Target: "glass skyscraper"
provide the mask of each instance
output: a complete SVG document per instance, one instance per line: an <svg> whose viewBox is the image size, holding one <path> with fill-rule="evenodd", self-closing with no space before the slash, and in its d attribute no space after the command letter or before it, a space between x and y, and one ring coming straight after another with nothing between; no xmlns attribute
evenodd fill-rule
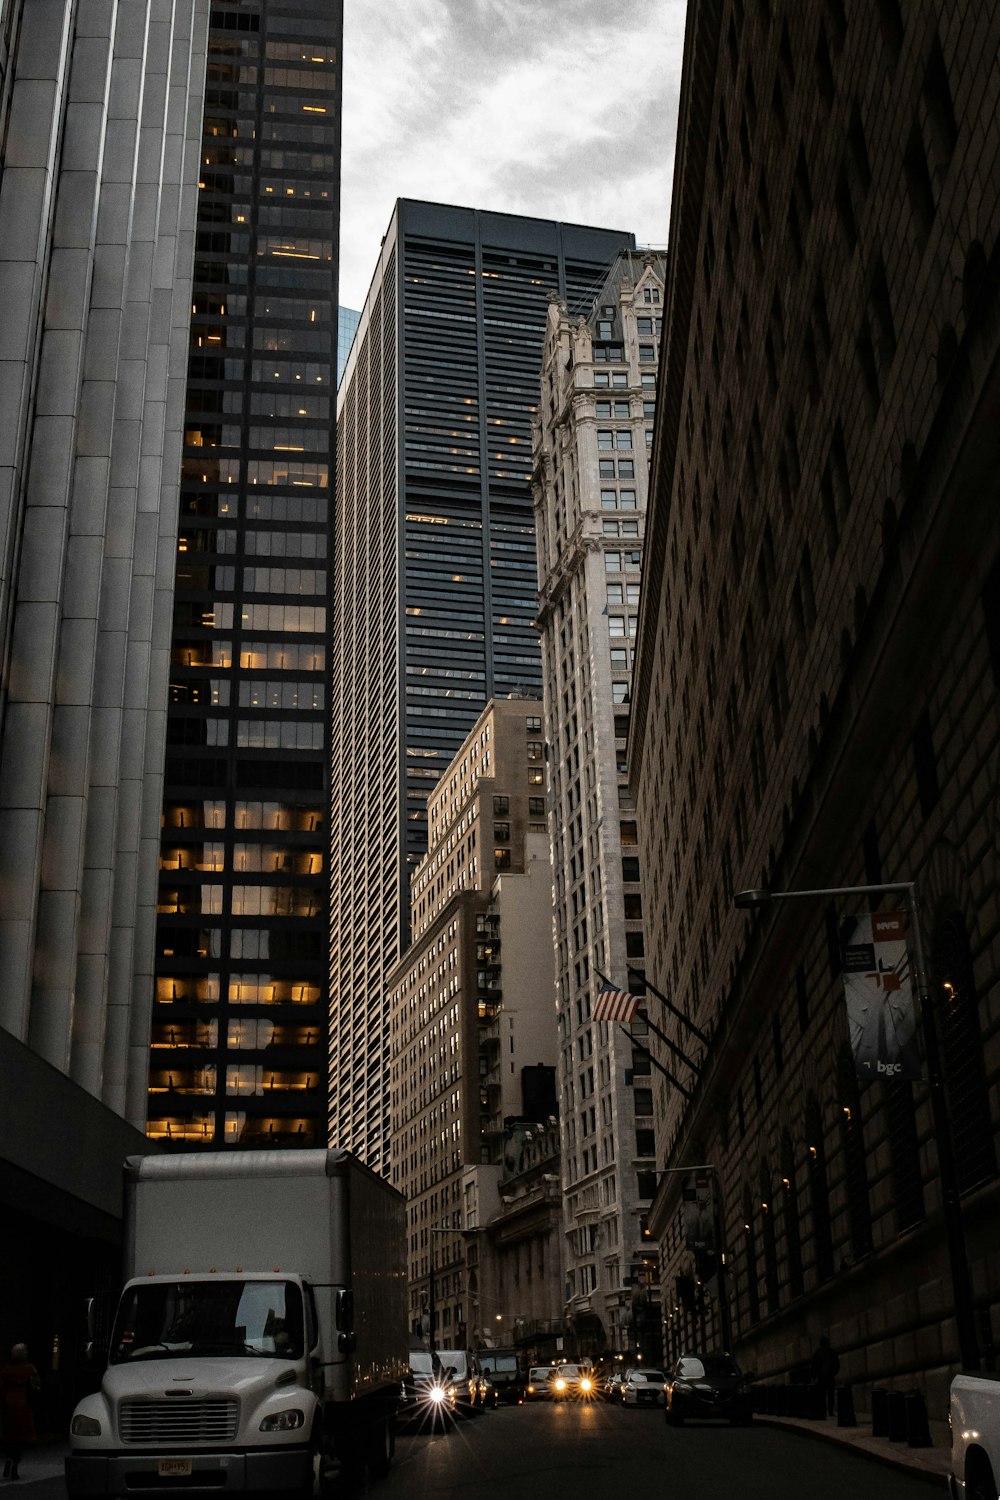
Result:
<svg viewBox="0 0 1000 1500"><path fill-rule="evenodd" d="M550 290L557 290L572 308L588 310L612 260L635 239L627 234L401 199L389 226L338 397L338 500L334 626L331 864L331 1135L379 1170L388 1170L389 1028L384 981L408 939L408 879L427 846L426 799L486 703L511 694L542 695L542 662L534 621L537 605L530 422L538 403L542 338Z"/></svg>
<svg viewBox="0 0 1000 1500"><path fill-rule="evenodd" d="M342 5L332 0L217 0L211 8L178 532L147 1129L152 1137L181 1146L322 1144L325 1134L328 905L326 858L332 422L336 338Z"/></svg>

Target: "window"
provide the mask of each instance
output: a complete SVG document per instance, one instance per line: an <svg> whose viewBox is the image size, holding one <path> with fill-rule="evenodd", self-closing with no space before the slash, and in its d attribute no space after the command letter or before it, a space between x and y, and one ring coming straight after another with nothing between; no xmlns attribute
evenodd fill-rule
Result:
<svg viewBox="0 0 1000 1500"><path fill-rule="evenodd" d="M615 520L603 520L603 534L606 536L618 536L618 524Z"/></svg>
<svg viewBox="0 0 1000 1500"><path fill-rule="evenodd" d="M636 882L640 879L638 858L629 856L622 859L622 871L623 881L628 882Z"/></svg>
<svg viewBox="0 0 1000 1500"><path fill-rule="evenodd" d="M629 489L623 489L620 493L620 507L624 510L636 510L636 491Z"/></svg>
<svg viewBox="0 0 1000 1500"><path fill-rule="evenodd" d="M652 372L643 372L640 377L641 381L642 388L655 388L656 382L656 375Z"/></svg>
<svg viewBox="0 0 1000 1500"><path fill-rule="evenodd" d="M493 800L493 812L495 816L506 817L509 813L509 797L494 795Z"/></svg>
<svg viewBox="0 0 1000 1500"><path fill-rule="evenodd" d="M625 628L625 619L623 616L611 615L608 622L609 626L609 634L612 638L616 637L624 638L626 633Z"/></svg>
<svg viewBox="0 0 1000 1500"><path fill-rule="evenodd" d="M618 419L628 419L630 416L630 403L626 400L615 400L614 405L614 416Z"/></svg>
<svg viewBox="0 0 1000 1500"><path fill-rule="evenodd" d="M624 593L622 584L618 583L608 583L607 588L607 599L609 604L622 604L624 601Z"/></svg>
<svg viewBox="0 0 1000 1500"><path fill-rule="evenodd" d="M528 773L528 781L529 785L544 785L544 771L542 767L537 768L529 768Z"/></svg>
<svg viewBox="0 0 1000 1500"><path fill-rule="evenodd" d="M529 816L537 817L545 815L545 801L544 797L530 796L528 800L528 808Z"/></svg>
<svg viewBox="0 0 1000 1500"><path fill-rule="evenodd" d="M495 868L499 870L504 869L509 869L511 865L511 852L509 848L501 848L494 848L494 858Z"/></svg>
<svg viewBox="0 0 1000 1500"><path fill-rule="evenodd" d="M510 827L509 823L494 822L494 838L497 843L506 843L510 841Z"/></svg>
<svg viewBox="0 0 1000 1500"><path fill-rule="evenodd" d="M610 400L600 400L596 402L596 415L598 419L610 419L612 414L612 404Z"/></svg>
<svg viewBox="0 0 1000 1500"><path fill-rule="evenodd" d="M616 551L609 551L605 553L605 569L609 572L617 572L621 570L622 562L621 553Z"/></svg>
<svg viewBox="0 0 1000 1500"><path fill-rule="evenodd" d="M541 762L544 758L544 745L542 741L527 741L527 758L529 762Z"/></svg>
<svg viewBox="0 0 1000 1500"><path fill-rule="evenodd" d="M599 474L601 479L615 478L615 464L613 459L599 459Z"/></svg>
<svg viewBox="0 0 1000 1500"><path fill-rule="evenodd" d="M655 363L656 359L656 350L654 345L639 344L639 359L640 363Z"/></svg>
<svg viewBox="0 0 1000 1500"><path fill-rule="evenodd" d="M652 317L639 317L637 320L637 330L639 335L652 336L653 330Z"/></svg>
<svg viewBox="0 0 1000 1500"><path fill-rule="evenodd" d="M613 510L617 508L618 500L616 491L612 489L601 489L601 508L607 510Z"/></svg>
<svg viewBox="0 0 1000 1500"><path fill-rule="evenodd" d="M599 429L597 433L597 440L599 449L611 449L614 445L614 435L611 429Z"/></svg>
<svg viewBox="0 0 1000 1500"><path fill-rule="evenodd" d="M613 671L626 671L628 666L628 656L627 649L623 648L612 648L610 653L611 657L611 666Z"/></svg>
<svg viewBox="0 0 1000 1500"><path fill-rule="evenodd" d="M621 478L634 478L634 461L623 459L619 461L618 473Z"/></svg>
<svg viewBox="0 0 1000 1500"><path fill-rule="evenodd" d="M630 430L622 429L617 429L614 434L615 442L615 447L620 450L631 450L632 446L632 435Z"/></svg>

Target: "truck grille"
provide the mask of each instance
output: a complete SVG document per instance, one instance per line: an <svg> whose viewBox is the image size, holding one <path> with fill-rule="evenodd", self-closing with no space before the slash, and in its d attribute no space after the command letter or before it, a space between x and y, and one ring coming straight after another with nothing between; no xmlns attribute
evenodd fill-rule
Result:
<svg viewBox="0 0 1000 1500"><path fill-rule="evenodd" d="M123 1401L119 1409L119 1431L122 1442L147 1443L231 1442L235 1439L238 1426L238 1402L234 1400L175 1400Z"/></svg>

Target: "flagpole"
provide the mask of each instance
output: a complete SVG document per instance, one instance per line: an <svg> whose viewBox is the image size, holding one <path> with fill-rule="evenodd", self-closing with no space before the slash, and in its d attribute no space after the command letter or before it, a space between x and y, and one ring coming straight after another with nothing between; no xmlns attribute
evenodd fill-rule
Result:
<svg viewBox="0 0 1000 1500"><path fill-rule="evenodd" d="M658 998L668 1011L680 1021L705 1045L709 1045L709 1037L660 991L653 985L644 972L631 965L627 965L627 972L641 978L648 989Z"/></svg>
<svg viewBox="0 0 1000 1500"><path fill-rule="evenodd" d="M617 1022L631 1041L633 1046L648 1057L652 1065L659 1071L690 1101L693 1096L674 1076L647 1048L631 1036L622 1022Z"/></svg>

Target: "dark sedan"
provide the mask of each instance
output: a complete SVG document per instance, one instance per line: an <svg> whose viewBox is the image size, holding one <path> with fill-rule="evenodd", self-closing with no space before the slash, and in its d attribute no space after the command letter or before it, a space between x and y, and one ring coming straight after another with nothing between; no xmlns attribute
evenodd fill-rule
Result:
<svg viewBox="0 0 1000 1500"><path fill-rule="evenodd" d="M749 1423L752 1419L750 1383L729 1355L688 1355L680 1356L667 1374L665 1389L665 1414L667 1422L680 1426L687 1418L724 1419L735 1425Z"/></svg>

